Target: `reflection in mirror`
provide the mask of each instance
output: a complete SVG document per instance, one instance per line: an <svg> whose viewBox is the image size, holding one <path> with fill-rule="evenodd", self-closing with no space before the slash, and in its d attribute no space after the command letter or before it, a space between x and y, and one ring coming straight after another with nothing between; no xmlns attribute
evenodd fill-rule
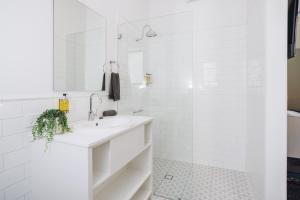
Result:
<svg viewBox="0 0 300 200"><path fill-rule="evenodd" d="M101 16L81 3L77 0L54 0L54 90L59 91L93 91L100 90L102 84L103 66L105 62L106 23L105 18Z"/></svg>

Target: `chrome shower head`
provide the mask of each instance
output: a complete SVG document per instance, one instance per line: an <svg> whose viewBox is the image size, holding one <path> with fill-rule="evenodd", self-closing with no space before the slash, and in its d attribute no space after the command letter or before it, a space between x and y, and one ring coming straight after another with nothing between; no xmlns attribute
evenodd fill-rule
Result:
<svg viewBox="0 0 300 200"><path fill-rule="evenodd" d="M143 40L145 36L148 37L152 38L157 36L158 34L152 29L150 25L145 25L143 28L142 32L142 36L136 40L137 42ZM145 34L145 30L148 29L148 30Z"/></svg>
<svg viewBox="0 0 300 200"><path fill-rule="evenodd" d="M146 33L146 37L156 37L157 35L157 33L151 29L147 32Z"/></svg>

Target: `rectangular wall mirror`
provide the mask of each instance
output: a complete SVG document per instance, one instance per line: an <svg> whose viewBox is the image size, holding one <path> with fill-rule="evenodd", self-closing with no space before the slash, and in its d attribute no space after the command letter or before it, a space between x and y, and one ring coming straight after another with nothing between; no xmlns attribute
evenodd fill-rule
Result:
<svg viewBox="0 0 300 200"><path fill-rule="evenodd" d="M54 91L99 91L102 85L103 67L106 59L106 19L77 0L54 0L54 57Z"/></svg>

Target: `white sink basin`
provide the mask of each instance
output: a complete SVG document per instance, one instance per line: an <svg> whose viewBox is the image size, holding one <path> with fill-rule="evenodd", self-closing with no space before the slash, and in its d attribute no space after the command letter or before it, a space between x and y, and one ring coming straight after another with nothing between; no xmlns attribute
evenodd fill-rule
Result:
<svg viewBox="0 0 300 200"><path fill-rule="evenodd" d="M104 119L92 121L85 120L72 123L71 125L72 133L68 134L61 134L55 135L54 142L57 142L70 144L85 147L90 147L99 145L106 142L110 139L134 129L138 127L152 122L152 118L148 117L141 116L123 115L112 117L108 117Z"/></svg>
<svg viewBox="0 0 300 200"><path fill-rule="evenodd" d="M130 126L132 119L128 117L124 116L118 116L114 117L110 117L102 119L91 121L82 121L75 124L74 124L73 128L76 130L80 130L85 129L83 130L90 129L96 130L103 129L107 129L121 127L126 126Z"/></svg>

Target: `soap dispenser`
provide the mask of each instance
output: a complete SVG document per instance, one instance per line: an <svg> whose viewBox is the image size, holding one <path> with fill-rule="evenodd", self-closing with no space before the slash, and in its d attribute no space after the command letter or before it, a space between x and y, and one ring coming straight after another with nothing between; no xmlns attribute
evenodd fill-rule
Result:
<svg viewBox="0 0 300 200"><path fill-rule="evenodd" d="M69 111L69 98L68 100L67 95L65 92L63 95L63 98L60 98L59 101L59 110L64 111L62 112L68 113Z"/></svg>

